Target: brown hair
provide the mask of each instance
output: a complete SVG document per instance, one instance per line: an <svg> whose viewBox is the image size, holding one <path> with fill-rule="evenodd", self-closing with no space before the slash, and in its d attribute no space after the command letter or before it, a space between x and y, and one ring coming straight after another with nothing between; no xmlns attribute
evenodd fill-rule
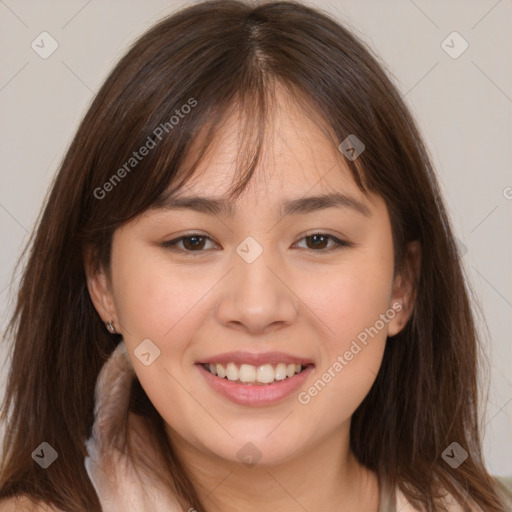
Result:
<svg viewBox="0 0 512 512"><path fill-rule="evenodd" d="M382 365L373 387L351 419L351 448L361 463L385 476L415 505L439 511L437 497L444 488L462 504L469 496L486 512L506 511L495 482L489 475L482 459L478 412L477 368L479 347L468 292L454 238L429 158L414 122L395 87L368 48L338 22L318 10L293 2L246 3L236 0L219 0L195 4L161 21L138 40L110 74L86 114L56 176L31 242L13 316L6 334L13 339L12 361L2 416L7 423L0 480L0 498L22 494L69 511L100 510L99 502L84 467L84 440L89 436L93 420L94 388L100 368L122 338L109 334L91 302L85 279L83 256L86 247L93 247L96 264L108 269L112 234L120 226L156 204L171 184L177 191L191 175L215 136L215 127L236 104L245 115L248 135L255 134L254 140L244 148L244 171L232 191L233 198L243 191L257 166L274 85L280 84L325 119L326 133L334 134L336 146L350 134L356 134L367 147L356 161L346 161L362 191L378 193L386 202L391 219L397 272L404 268L407 241L418 240L423 250L415 309L405 328L386 347ZM173 486L184 500L205 511L190 480L168 442L161 418L136 380L133 389L133 409L148 416L167 459ZM44 440L63 455L44 472L34 463L30 453ZM454 471L440 456L454 440L470 454L466 461ZM181 164L192 142L205 127L209 131L196 163L184 173ZM135 165L126 166L134 151L152 140L154 147ZM194 105L175 123L171 119L183 105Z"/></svg>

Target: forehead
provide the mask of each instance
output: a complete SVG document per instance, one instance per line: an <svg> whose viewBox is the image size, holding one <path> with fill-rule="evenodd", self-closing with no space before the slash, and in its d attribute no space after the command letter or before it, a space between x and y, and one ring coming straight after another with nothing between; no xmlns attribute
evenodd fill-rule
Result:
<svg viewBox="0 0 512 512"><path fill-rule="evenodd" d="M338 149L336 137L325 120L321 118L313 108L309 108L291 96L290 92L281 87L276 87L270 109L265 117L264 136L258 164L250 182L237 202L243 203L250 195L256 202L267 201L281 202L283 197L296 197L309 193L316 195L323 193L344 193L364 200L364 196L346 165L345 158ZM224 197L240 171L240 158L251 150L250 145L255 143L259 125L242 110L235 107L215 128L214 140L201 160L194 173L183 188L175 195L188 197L192 195ZM194 140L183 163L184 170L191 165L204 144L205 129Z"/></svg>

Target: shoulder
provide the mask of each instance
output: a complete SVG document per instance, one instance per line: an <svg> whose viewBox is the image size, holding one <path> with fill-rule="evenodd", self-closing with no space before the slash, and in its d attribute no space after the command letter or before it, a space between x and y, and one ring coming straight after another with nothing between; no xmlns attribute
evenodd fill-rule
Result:
<svg viewBox="0 0 512 512"><path fill-rule="evenodd" d="M0 512L64 512L47 504L43 502L35 503L32 500L25 496L17 496L15 497L7 498L0 501Z"/></svg>

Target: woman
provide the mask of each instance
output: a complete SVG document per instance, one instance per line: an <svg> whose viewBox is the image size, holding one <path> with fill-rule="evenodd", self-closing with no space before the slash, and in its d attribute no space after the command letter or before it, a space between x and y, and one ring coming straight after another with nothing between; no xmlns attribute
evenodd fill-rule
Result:
<svg viewBox="0 0 512 512"><path fill-rule="evenodd" d="M36 510L120 510L337 510L507 510L503 496L483 464L477 418L477 338L454 238L429 158L410 114L384 71L360 41L327 15L298 3L275 2L258 5L231 0L198 3L162 21L143 36L113 70L90 107L63 162L34 237L11 326L14 352L4 411L10 411L0 482L0 497L7 498L5 508L36 503Z"/></svg>

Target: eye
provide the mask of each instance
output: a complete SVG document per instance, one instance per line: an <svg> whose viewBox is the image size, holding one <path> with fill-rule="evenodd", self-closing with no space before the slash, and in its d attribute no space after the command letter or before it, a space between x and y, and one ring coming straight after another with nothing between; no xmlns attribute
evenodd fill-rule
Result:
<svg viewBox="0 0 512 512"><path fill-rule="evenodd" d="M313 234L307 235L299 241L306 240L306 248L318 252L328 252L341 249L345 247L352 245L349 243L341 240L331 235L326 234L322 233L315 233ZM326 248L326 242L332 241L334 245L331 245L330 248Z"/></svg>
<svg viewBox="0 0 512 512"><path fill-rule="evenodd" d="M197 233L194 233L161 243L163 247L172 251L179 252L194 252L199 253L204 252L205 246L207 241L213 242L211 238ZM306 248L316 252L330 252L351 246L350 243L339 239L331 235L320 233L316 233L305 236L298 241L306 240ZM332 246L328 247L328 242L332 242Z"/></svg>
<svg viewBox="0 0 512 512"><path fill-rule="evenodd" d="M170 241L164 242L162 244L163 247L177 252L203 252L206 240L211 240L210 238L196 233L192 233L192 234L180 237ZM181 247L180 244L184 244Z"/></svg>

